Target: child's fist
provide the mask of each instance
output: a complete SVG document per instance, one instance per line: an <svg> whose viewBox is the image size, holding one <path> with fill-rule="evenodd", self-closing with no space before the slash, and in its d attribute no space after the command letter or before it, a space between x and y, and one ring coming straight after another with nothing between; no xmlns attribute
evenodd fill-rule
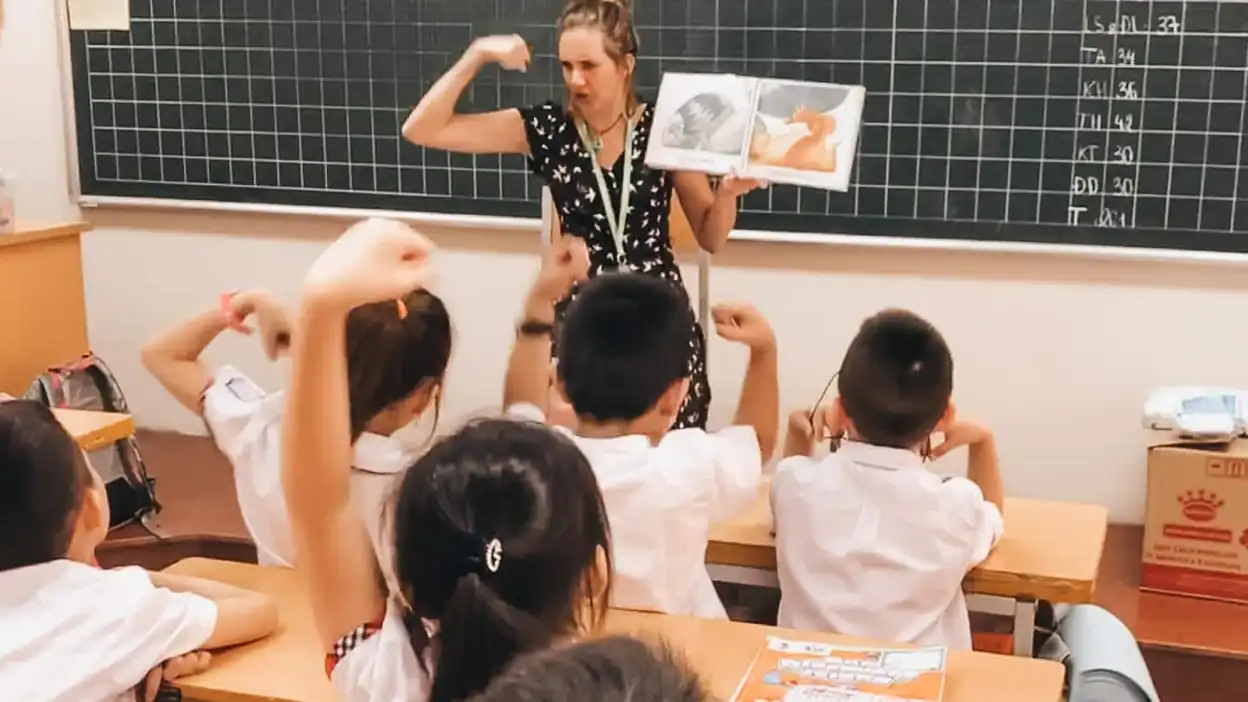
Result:
<svg viewBox="0 0 1248 702"><path fill-rule="evenodd" d="M534 294L541 297L543 301L554 302L566 296L574 285L585 280L588 276L590 264L588 250L583 239L573 236L564 236L552 244L551 250L543 262L542 268L535 286Z"/></svg>
<svg viewBox="0 0 1248 702"><path fill-rule="evenodd" d="M318 257L305 276L304 294L343 309L348 309L367 303L400 298L425 285L429 276L429 259L435 247L427 238L407 225L394 220L374 218L353 225Z"/></svg>
<svg viewBox="0 0 1248 702"><path fill-rule="evenodd" d="M774 347L775 343L774 332L764 317L752 306L745 304L721 304L712 308L712 316L717 334L726 340L744 344L753 349L764 349Z"/></svg>

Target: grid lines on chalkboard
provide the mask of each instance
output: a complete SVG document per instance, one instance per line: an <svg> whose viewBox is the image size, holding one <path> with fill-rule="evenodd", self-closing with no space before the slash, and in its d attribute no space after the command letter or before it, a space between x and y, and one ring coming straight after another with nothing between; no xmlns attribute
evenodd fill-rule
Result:
<svg viewBox="0 0 1248 702"><path fill-rule="evenodd" d="M756 228L831 231L871 218L1248 232L1245 126L1248 3L1111 0L1037 3L1020 0L928 0L922 3L850 0L672 0L635 6L642 43L637 77L643 96L652 98L663 70L723 72L864 84L869 93L853 187L845 194L778 186L746 196L741 222ZM521 156L450 154L404 144L398 130L411 105L477 35L518 31L534 46L534 65L523 76L486 69L466 92L462 107L480 110L558 99L562 93L553 23L562 2L535 0L374 0L368 4L337 0L134 0L132 33L90 32L75 36L77 77L88 108L78 111L89 152L83 155L85 193L179 195L532 216L539 191Z"/></svg>

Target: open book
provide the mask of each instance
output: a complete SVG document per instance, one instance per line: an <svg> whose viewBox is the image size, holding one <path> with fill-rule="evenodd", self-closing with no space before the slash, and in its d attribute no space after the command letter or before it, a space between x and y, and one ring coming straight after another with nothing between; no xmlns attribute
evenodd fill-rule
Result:
<svg viewBox="0 0 1248 702"><path fill-rule="evenodd" d="M760 651L733 698L733 702L879 702L940 702L944 687L946 652L945 648L881 649L796 641L770 636L767 645Z"/></svg>
<svg viewBox="0 0 1248 702"><path fill-rule="evenodd" d="M724 175L734 172L740 176L846 192L858 142L865 92L863 87L717 74L665 73L655 107L654 123L646 155L647 166L671 170L688 170Z"/></svg>

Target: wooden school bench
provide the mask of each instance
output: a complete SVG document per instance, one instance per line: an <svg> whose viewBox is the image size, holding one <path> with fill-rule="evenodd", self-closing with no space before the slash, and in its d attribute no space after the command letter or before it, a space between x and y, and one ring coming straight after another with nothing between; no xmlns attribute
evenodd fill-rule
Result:
<svg viewBox="0 0 1248 702"><path fill-rule="evenodd" d="M1247 698L1244 681L1248 680L1248 605L1139 591L1143 528L1135 525L1111 525L1108 532L1095 601L1123 621L1139 642L1160 699L1164 702L1242 702Z"/></svg>
<svg viewBox="0 0 1248 702"><path fill-rule="evenodd" d="M1107 509L1096 505L1007 498L1005 508L1005 534L988 559L968 574L963 588L974 597L967 599L973 610L1014 617L1014 653L1020 656L1032 656L1036 601L1078 604L1092 602L1108 521ZM706 559L711 576L716 581L777 588L775 544L769 498L770 478L764 478L758 497L742 514L711 529Z"/></svg>
<svg viewBox="0 0 1248 702"><path fill-rule="evenodd" d="M333 702L336 698L324 672L324 656L310 612L307 591L298 573L291 570L194 558L172 565L170 572L211 579L266 593L278 601L280 612L279 632L265 640L217 653L208 672L178 681L185 698L205 702ZM869 642L823 634L799 633L763 626L620 610L608 614L607 630L611 632L662 636L686 654L717 696L728 701L769 633L779 633L811 640L861 644ZM971 652L950 652L944 702L1058 702L1061 696L1064 671L1058 663Z"/></svg>
<svg viewBox="0 0 1248 702"><path fill-rule="evenodd" d="M123 413L53 408L53 413L78 444L83 451L90 451L133 436L135 429L132 417Z"/></svg>

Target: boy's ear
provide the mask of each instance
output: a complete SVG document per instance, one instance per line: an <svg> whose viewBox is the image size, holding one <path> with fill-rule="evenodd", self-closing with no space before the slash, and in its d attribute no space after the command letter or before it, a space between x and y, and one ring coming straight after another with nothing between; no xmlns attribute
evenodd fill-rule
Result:
<svg viewBox="0 0 1248 702"><path fill-rule="evenodd" d="M683 403L690 384L690 378L686 377L671 385L660 397L657 403L656 408L661 416L675 418L679 411Z"/></svg>
<svg viewBox="0 0 1248 702"><path fill-rule="evenodd" d="M852 423L845 410L839 395L833 399L831 422L833 426L827 427L835 437L838 433L838 429L841 436L852 433Z"/></svg>
<svg viewBox="0 0 1248 702"><path fill-rule="evenodd" d="M935 432L943 433L956 422L956 407L951 400L947 406L944 414L935 428Z"/></svg>

